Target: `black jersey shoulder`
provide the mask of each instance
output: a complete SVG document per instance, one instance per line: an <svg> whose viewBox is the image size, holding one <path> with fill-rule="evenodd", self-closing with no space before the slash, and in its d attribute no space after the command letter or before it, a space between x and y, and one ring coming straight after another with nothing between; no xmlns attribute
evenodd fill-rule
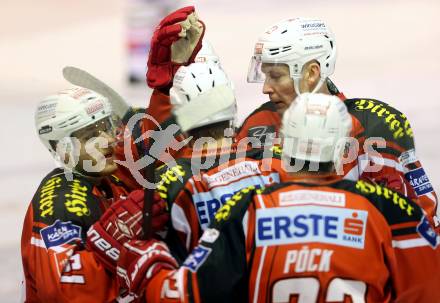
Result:
<svg viewBox="0 0 440 303"><path fill-rule="evenodd" d="M350 192L365 198L364 201L373 204L376 209L381 213L388 223L390 225L411 222L419 222L423 215L419 206L410 199L388 188L361 180L356 182L348 180L343 180L327 185L328 187L336 189ZM287 182L272 185L265 188L261 195L273 193L288 186L296 184L304 188L310 188L312 191L315 186L316 185L297 182Z"/></svg>
<svg viewBox="0 0 440 303"><path fill-rule="evenodd" d="M409 149L414 148L413 139L413 132L407 118L403 113L386 103L378 100L366 98L356 98L352 99L346 99L344 102L348 109L349 113L358 119L366 131L359 136L372 137L380 137L390 142L394 142L405 149Z"/></svg>
<svg viewBox="0 0 440 303"><path fill-rule="evenodd" d="M420 222L423 215L422 211L418 205L410 199L388 188L362 180L356 182L345 180L332 185L332 187L348 191L363 197L375 206L376 209L381 213L388 223L390 225L411 222Z"/></svg>
<svg viewBox="0 0 440 303"><path fill-rule="evenodd" d="M257 188L254 186L249 186L242 189L236 193L229 199L225 203L216 213L212 222L210 226L217 229L221 229L224 224L228 222L235 222L241 225L241 221L252 200L254 195L261 194L264 190L264 188Z"/></svg>
<svg viewBox="0 0 440 303"><path fill-rule="evenodd" d="M193 175L193 171L191 167L191 159L187 158L179 158L174 162L165 164L157 168L155 172L155 179L157 183L156 190L162 198L166 200L170 204L172 204L179 193L184 187L186 183Z"/></svg>
<svg viewBox="0 0 440 303"><path fill-rule="evenodd" d="M82 231L84 234L91 225L98 220L102 213L99 200L92 192L94 185L82 176L74 173L65 173L63 169L57 168L47 175L43 180L37 190L32 200L34 219L35 222L39 222L50 225L58 220L62 222L71 222L82 227Z"/></svg>

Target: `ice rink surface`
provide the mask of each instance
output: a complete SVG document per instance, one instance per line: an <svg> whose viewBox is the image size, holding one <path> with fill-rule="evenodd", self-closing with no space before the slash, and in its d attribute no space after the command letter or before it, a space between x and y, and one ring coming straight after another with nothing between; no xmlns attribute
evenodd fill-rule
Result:
<svg viewBox="0 0 440 303"><path fill-rule="evenodd" d="M440 135L440 75L440 29L438 22L440 2L435 0L403 1L317 1L274 0L268 1L205 0L185 3L194 3L202 20L207 24L207 35L221 58L223 66L235 82L240 120L267 99L261 92L261 85L245 83L248 65L256 38L267 26L283 18L302 16L314 16L327 20L337 37L338 55L336 71L332 78L339 88L349 97L370 97L390 103L407 115L413 126L418 154L436 190L440 189L440 162L438 154ZM33 112L38 101L43 97L68 86L61 76L62 66L69 65L83 67L108 83L134 104L146 106L148 98L148 90L142 85L134 89L125 84L125 19L126 3L121 0L66 1L44 0L37 1L3 0L0 5L0 112L3 124L0 129L2 141L0 151L0 259L2 271L0 277L0 302L17 302L21 268L19 241L23 218L28 204L41 180L53 167L53 161L38 140L33 123Z"/></svg>

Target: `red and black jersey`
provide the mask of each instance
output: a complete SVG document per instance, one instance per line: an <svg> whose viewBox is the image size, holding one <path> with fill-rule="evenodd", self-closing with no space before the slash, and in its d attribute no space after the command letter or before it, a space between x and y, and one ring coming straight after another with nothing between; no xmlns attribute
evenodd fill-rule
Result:
<svg viewBox="0 0 440 303"><path fill-rule="evenodd" d="M335 180L326 184L281 183L264 189L246 188L234 195L217 213L213 222L202 236L198 245L178 270L162 270L152 281L146 291L147 302L293 302L390 302L437 302L440 282L440 255L439 238L418 205L411 200L390 189L363 181Z"/></svg>
<svg viewBox="0 0 440 303"><path fill-rule="evenodd" d="M242 189L252 185L258 188L280 182L281 162L278 148L264 151L263 149L248 149L238 153L234 144L230 149L207 150L201 155L187 147L185 154L189 156L177 159L175 163L162 166L156 170L156 179L160 182L156 189L162 198L166 200L171 214L171 234L167 238L173 252L182 259L196 246L201 235L211 222L214 215L225 203L231 197Z"/></svg>
<svg viewBox="0 0 440 303"><path fill-rule="evenodd" d="M24 222L21 241L21 249L25 280L25 302L112 302L119 296L116 281L94 257L92 252L85 248L86 233L90 226L95 223L113 200L126 196L127 192L118 179L112 176L104 178L99 185L95 185L83 176L73 173L66 173L59 168L54 170L43 179L28 208Z"/></svg>
<svg viewBox="0 0 440 303"><path fill-rule="evenodd" d="M339 92L332 83L328 83L330 92L344 101L352 117L353 123L352 137L356 140L353 152L358 154L344 164L344 174L346 179L355 181L361 179L366 179L388 186L413 199L420 205L434 222L437 227L440 223L437 211L437 196L416 154L413 134L410 124L405 115L391 106L381 101L367 98L360 98L346 99L344 95ZM238 140L247 137L255 137L261 140L278 137L281 124L280 116L271 102L267 102L249 116L244 122L237 136Z"/></svg>
<svg viewBox="0 0 440 303"><path fill-rule="evenodd" d="M133 176L130 170L136 169L134 164L127 160L124 148L131 147L128 151L132 154L133 161L137 161L145 155L138 156L141 149L147 145L148 140L138 142L136 145L133 138L139 138L144 133L148 139L151 135L151 131L157 130L162 123L170 117L172 107L170 101L169 96L163 93L158 90L154 90L150 98L150 102L148 108L145 109L141 108L131 110L124 118L120 141L115 148L115 157L120 161L124 162L126 166L120 164L115 175L122 181L132 190L141 188L141 186ZM134 129L129 129L126 125L133 116L142 113L146 114L135 124Z"/></svg>

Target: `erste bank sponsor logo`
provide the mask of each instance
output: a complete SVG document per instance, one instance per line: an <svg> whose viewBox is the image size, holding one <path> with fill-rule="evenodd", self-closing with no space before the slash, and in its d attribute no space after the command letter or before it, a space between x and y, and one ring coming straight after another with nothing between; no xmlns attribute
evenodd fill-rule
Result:
<svg viewBox="0 0 440 303"><path fill-rule="evenodd" d="M352 209L317 206L295 206L293 207L280 207L257 210L256 229L256 242L257 246L265 246L315 242L332 244L360 249L363 249L365 244L365 235L368 215L367 211Z"/></svg>
<svg viewBox="0 0 440 303"><path fill-rule="evenodd" d="M187 268L192 272L196 272L201 265L205 262L212 250L213 249L200 245L196 246L191 253L184 262L183 266Z"/></svg>
<svg viewBox="0 0 440 303"><path fill-rule="evenodd" d="M345 194L343 193L328 192L324 191L312 190L291 190L293 191L283 192L279 194L279 204L282 206L296 205L303 204L312 204L323 205L345 207Z"/></svg>
<svg viewBox="0 0 440 303"><path fill-rule="evenodd" d="M73 240L81 240L81 226L73 224L69 221L67 222L63 222L58 219L51 225L44 228L40 230L40 234L47 248L53 247L54 246L58 246L69 242Z"/></svg>
<svg viewBox="0 0 440 303"><path fill-rule="evenodd" d="M270 184L274 182L279 182L279 175L275 173L265 176L256 176L245 178L225 186L221 186L213 188L206 192L197 192L192 195L193 202L195 207L202 230L206 230L211 220L219 209L238 192L244 188L251 186L253 186L257 189L263 188L266 184Z"/></svg>

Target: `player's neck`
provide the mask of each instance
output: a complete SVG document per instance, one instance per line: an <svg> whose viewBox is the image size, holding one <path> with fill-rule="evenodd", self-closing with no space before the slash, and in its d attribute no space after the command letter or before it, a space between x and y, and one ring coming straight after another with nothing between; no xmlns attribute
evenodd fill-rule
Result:
<svg viewBox="0 0 440 303"><path fill-rule="evenodd" d="M288 173L289 181L305 183L310 184L328 184L336 182L342 179L342 176L337 175L334 171L332 172L302 172Z"/></svg>

